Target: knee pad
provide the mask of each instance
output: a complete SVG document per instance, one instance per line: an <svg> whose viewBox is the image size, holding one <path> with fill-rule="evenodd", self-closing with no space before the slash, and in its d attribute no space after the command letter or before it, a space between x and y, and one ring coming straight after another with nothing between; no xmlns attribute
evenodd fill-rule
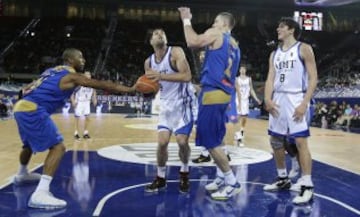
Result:
<svg viewBox="0 0 360 217"><path fill-rule="evenodd" d="M284 138L282 137L271 137L270 139L270 143L273 149L276 150L284 147Z"/></svg>

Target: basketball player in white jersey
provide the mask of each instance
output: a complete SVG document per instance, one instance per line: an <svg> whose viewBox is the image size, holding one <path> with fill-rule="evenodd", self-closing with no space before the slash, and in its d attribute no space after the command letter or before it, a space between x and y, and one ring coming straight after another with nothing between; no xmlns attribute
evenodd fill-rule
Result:
<svg viewBox="0 0 360 217"><path fill-rule="evenodd" d="M297 41L300 35L300 25L291 18L282 18L277 29L278 37L280 44L277 50L271 53L269 60L269 70L267 80L265 84L265 98L266 108L269 112L269 127L268 132L270 136L270 142L274 152L274 156L278 175L277 181L272 184L264 186L264 190L269 191L276 191L282 189L289 189L291 185L286 169L285 158L284 139L286 135L294 137L298 151L300 165L302 173L300 194L293 199L293 203L298 204L303 204L308 202L312 199L314 186L311 178L312 164L312 158L308 146L309 126L305 117L309 111L309 104L312 96L317 84L317 71L315 59L313 51L310 45Z"/></svg>
<svg viewBox="0 0 360 217"><path fill-rule="evenodd" d="M88 139L90 138L88 130L88 126L90 121L90 104L92 99L92 101L94 106L96 107L97 102L96 91L92 88L80 86L71 97L71 100L74 108L75 120L75 127L74 138L76 139L80 139L79 132L79 120L81 116L85 116L85 124L84 128L83 137L84 139ZM90 72L86 71L84 74L87 78L91 78L91 76Z"/></svg>
<svg viewBox="0 0 360 217"><path fill-rule="evenodd" d="M188 164L190 155L189 138L194 122L194 116L192 107L194 99L196 101L194 90L191 86L191 71L184 52L181 47L171 46L167 46L167 38L163 29L156 29L152 31L150 38L150 43L153 48L154 52L150 57L146 59L144 66L145 72L148 78L156 80L160 82L160 108L158 128L157 168L157 176L151 184L145 187L145 192L156 192L166 187L166 163L168 159L168 145L172 134L176 135L176 140L179 146L179 155L181 163L180 174L179 190L184 193L188 192L190 187L189 178L189 168Z"/></svg>
<svg viewBox="0 0 360 217"><path fill-rule="evenodd" d="M250 95L257 101L260 106L261 102L258 98L255 91L254 90L251 77L247 76L246 73L247 69L245 64L240 65L240 74L236 79L236 84L235 82L236 90L236 99L237 111L239 118L240 126L240 130L239 127L236 133L235 131L235 139L237 142L239 146L243 146L244 129L246 124L248 113L249 115L249 99Z"/></svg>

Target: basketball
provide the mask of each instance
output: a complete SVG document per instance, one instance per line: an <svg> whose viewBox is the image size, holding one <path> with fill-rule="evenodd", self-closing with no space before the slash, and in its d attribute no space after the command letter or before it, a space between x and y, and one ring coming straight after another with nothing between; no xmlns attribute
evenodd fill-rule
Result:
<svg viewBox="0 0 360 217"><path fill-rule="evenodd" d="M140 76L137 81L136 84L136 91L146 94L152 93L156 93L159 89L159 85L158 81L154 81L150 79L147 78L145 74L141 76Z"/></svg>

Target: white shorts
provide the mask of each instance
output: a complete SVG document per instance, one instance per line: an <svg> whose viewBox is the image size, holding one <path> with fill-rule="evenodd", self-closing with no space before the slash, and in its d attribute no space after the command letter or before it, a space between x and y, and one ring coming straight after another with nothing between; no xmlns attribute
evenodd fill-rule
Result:
<svg viewBox="0 0 360 217"><path fill-rule="evenodd" d="M274 93L273 98L274 103L278 105L279 116L276 118L269 114L269 127L268 131L269 135L278 136L285 136L290 135L296 137L309 137L309 127L308 122L306 117L308 116L309 112L309 107L308 107L303 119L299 122L295 122L293 116L296 107L300 105L303 100L305 93Z"/></svg>
<svg viewBox="0 0 360 217"><path fill-rule="evenodd" d="M78 102L75 109L74 114L75 112L75 117L86 116L90 115L90 102L88 101L84 101L86 102Z"/></svg>
<svg viewBox="0 0 360 217"><path fill-rule="evenodd" d="M174 134L179 134L190 135L194 121L193 113L191 105L191 101L185 102L182 100L166 100L160 99L160 109L159 118L158 131L170 131L176 133Z"/></svg>
<svg viewBox="0 0 360 217"><path fill-rule="evenodd" d="M240 116L247 116L249 113L249 99L247 98L245 99L241 99L240 111L238 108L238 102L237 105L237 114Z"/></svg>

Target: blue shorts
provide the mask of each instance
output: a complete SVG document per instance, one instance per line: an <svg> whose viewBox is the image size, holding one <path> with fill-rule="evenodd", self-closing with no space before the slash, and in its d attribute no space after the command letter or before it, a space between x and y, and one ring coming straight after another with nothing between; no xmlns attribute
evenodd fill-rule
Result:
<svg viewBox="0 0 360 217"><path fill-rule="evenodd" d="M33 152L41 152L46 150L58 144L62 143L63 139L62 135L59 133L57 128L47 112L39 110L28 112L15 112L14 116L17 123L19 133L22 141L25 147L30 147Z"/></svg>
<svg viewBox="0 0 360 217"><path fill-rule="evenodd" d="M226 111L228 107L229 101L222 103L205 104L200 100L199 109L197 122L196 137L196 146L203 146L207 149L215 148L221 144L225 135L226 131L226 125L225 127L226 119ZM199 99L201 99L203 93L200 93Z"/></svg>

